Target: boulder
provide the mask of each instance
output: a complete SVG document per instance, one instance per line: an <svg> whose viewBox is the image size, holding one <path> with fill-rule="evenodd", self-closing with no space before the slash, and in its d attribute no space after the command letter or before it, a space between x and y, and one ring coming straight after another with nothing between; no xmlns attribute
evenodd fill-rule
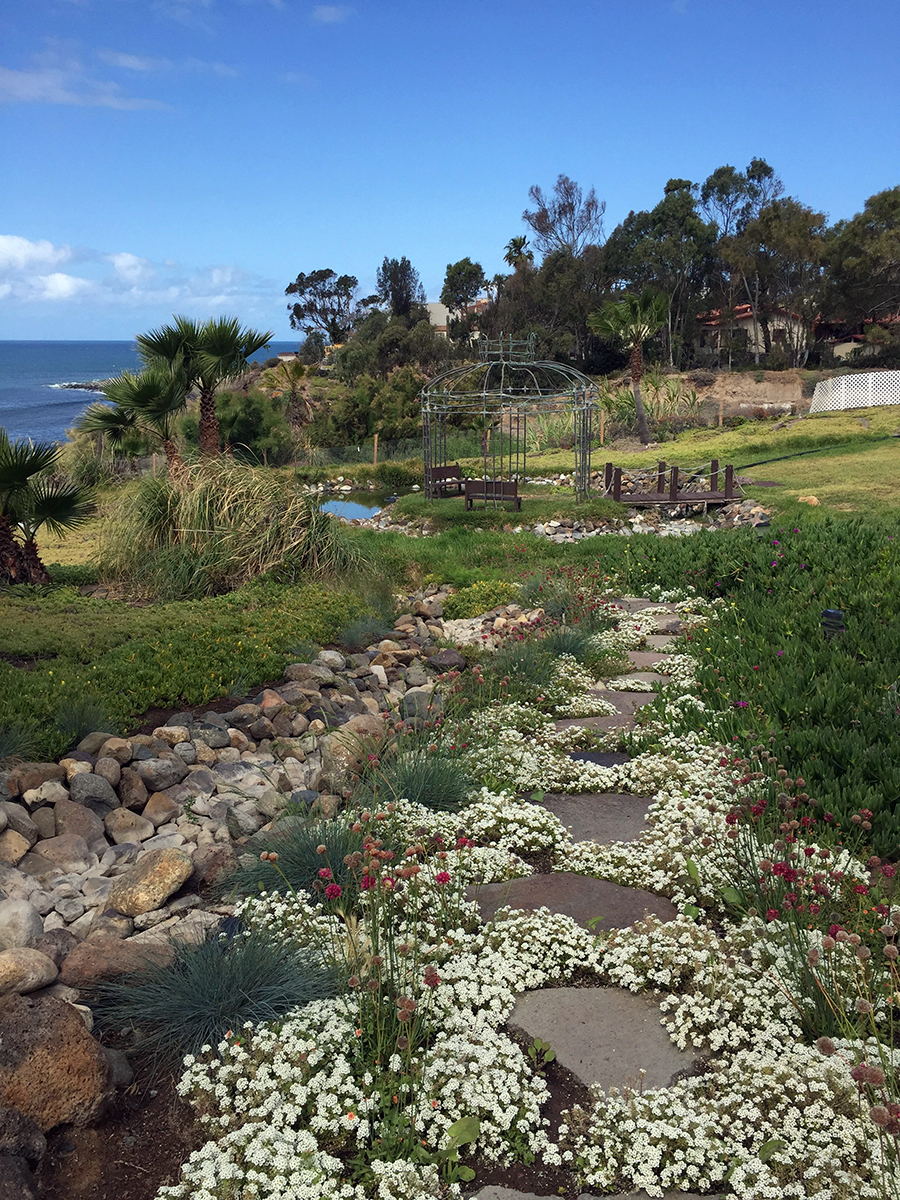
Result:
<svg viewBox="0 0 900 1200"><path fill-rule="evenodd" d="M137 864L115 880L108 899L108 906L133 918L157 908L187 880L192 871L192 862L190 854L178 847L150 851Z"/></svg>
<svg viewBox="0 0 900 1200"><path fill-rule="evenodd" d="M379 743L385 736L385 723L383 718L369 714L358 714L349 718L338 732L328 734L322 741L323 759L326 776L334 784L342 783L349 773L359 773L369 754L374 752Z"/></svg>
<svg viewBox="0 0 900 1200"><path fill-rule="evenodd" d="M42 934L43 926L42 917L30 902L20 899L8 899L0 902L0 951L7 950L16 947L28 947Z"/></svg>
<svg viewBox="0 0 900 1200"><path fill-rule="evenodd" d="M191 740L191 735L190 731L186 725L169 725L156 728L153 732L153 736L158 738L169 746L173 747L181 743L185 743Z"/></svg>
<svg viewBox="0 0 900 1200"><path fill-rule="evenodd" d="M192 873L189 881L196 886L214 886L236 866L236 856L230 845L222 844L208 844L197 848L192 859Z"/></svg>
<svg viewBox="0 0 900 1200"><path fill-rule="evenodd" d="M56 829L56 836L73 835L83 838L89 850L101 855L107 848L107 842L104 833L104 823L95 813L81 804L66 799L58 801L55 807Z"/></svg>
<svg viewBox="0 0 900 1200"><path fill-rule="evenodd" d="M21 795L26 791L39 788L44 783L51 780L61 781L66 778L65 768L55 763L23 763L14 768L6 778L6 790L9 796L16 796Z"/></svg>
<svg viewBox="0 0 900 1200"><path fill-rule="evenodd" d="M160 944L151 948L117 937L103 936L99 933L80 943L66 956L59 974L59 982L82 991L88 991L98 983L138 972L150 965L169 962L174 954L170 946Z"/></svg>
<svg viewBox="0 0 900 1200"><path fill-rule="evenodd" d="M401 717L405 720L429 720L440 715L442 711L442 699L439 693L435 693L429 688L422 688L409 691L402 697L399 707Z"/></svg>
<svg viewBox="0 0 900 1200"><path fill-rule="evenodd" d="M332 670L324 664L309 664L299 663L289 665L284 672L285 678L292 682L306 682L313 683L318 689L323 685L330 685L338 682Z"/></svg>
<svg viewBox="0 0 900 1200"><path fill-rule="evenodd" d="M145 836L152 836L156 828L176 818L180 812L180 806L175 802L164 792L156 792L148 800L142 812L142 818L152 826L151 832ZM211 795L215 785L211 775L206 771L193 773L184 786L191 788L192 782L198 774L205 777L196 786L199 790L191 791L191 795Z"/></svg>
<svg viewBox="0 0 900 1200"><path fill-rule="evenodd" d="M40 844L40 851L35 857L40 857L58 866L63 872L80 874L98 866L98 857L89 847L85 839L77 834L66 834L43 840Z"/></svg>
<svg viewBox="0 0 900 1200"><path fill-rule="evenodd" d="M139 762L136 769L141 779L147 788L154 792L163 790L181 782L189 773L188 766L174 756L173 758L153 758Z"/></svg>
<svg viewBox="0 0 900 1200"><path fill-rule="evenodd" d="M79 755L78 757L66 757L61 759L59 765L65 769L66 779L70 782L76 776L80 774L90 774L92 771L92 762Z"/></svg>
<svg viewBox="0 0 900 1200"><path fill-rule="evenodd" d="M101 776L92 773L76 775L70 782L71 800L84 805L91 801L98 801L103 805L113 808L118 806L119 799L109 781Z"/></svg>
<svg viewBox="0 0 900 1200"><path fill-rule="evenodd" d="M60 967L65 958L78 944L78 939L67 930L60 928L42 932L35 940L32 947L53 960L56 965Z"/></svg>
<svg viewBox="0 0 900 1200"><path fill-rule="evenodd" d="M18 869L37 883L45 883L63 873L63 868L58 864L36 852L25 853L18 863ZM39 845L44 846L48 842L42 841ZM4 835L0 835L0 843L2 840Z"/></svg>
<svg viewBox="0 0 900 1200"><path fill-rule="evenodd" d="M0 835L0 863L7 863L16 867L27 854L30 848L30 843L25 837L13 830L6 828Z"/></svg>
<svg viewBox="0 0 900 1200"><path fill-rule="evenodd" d="M31 789L24 793L22 798L31 806L45 804L54 804L60 799L69 797L68 789L58 780L48 780L36 789Z"/></svg>
<svg viewBox="0 0 900 1200"><path fill-rule="evenodd" d="M212 749L222 749L230 746L231 741L228 729L209 722L202 722L194 725L192 732L193 743L201 743Z"/></svg>
<svg viewBox="0 0 900 1200"><path fill-rule="evenodd" d="M125 765L132 759L134 748L131 740L117 737L107 737L99 749L98 757L102 758L111 757L121 765Z"/></svg>
<svg viewBox="0 0 900 1200"><path fill-rule="evenodd" d="M39 830L25 808L21 805L10 801L0 801L0 810L6 817L6 828L15 831L27 840L30 848L39 839Z"/></svg>
<svg viewBox="0 0 900 1200"><path fill-rule="evenodd" d="M31 815L33 820L39 831L39 840L53 837L57 835L56 819L53 807L46 806L33 810Z"/></svg>
<svg viewBox="0 0 900 1200"><path fill-rule="evenodd" d="M28 993L53 983L57 978L58 970L54 961L46 955L37 950L27 947L15 947L0 952L0 996L5 996L11 993Z"/></svg>
<svg viewBox="0 0 900 1200"><path fill-rule="evenodd" d="M80 752L95 756L99 755L101 749L106 742L111 739L108 732L100 731L87 734L78 744L77 749Z"/></svg>
<svg viewBox="0 0 900 1200"><path fill-rule="evenodd" d="M147 800L149 793L137 770L131 767L123 767L118 787L119 798L122 806L134 810L142 809Z"/></svg>
<svg viewBox="0 0 900 1200"><path fill-rule="evenodd" d="M100 1116L112 1094L109 1064L100 1045L91 1037L79 1013L69 1004L51 997L30 1000L27 996L13 995L0 999L0 1032L4 1053L0 1061L0 1105L15 1108L31 1119L45 1132L60 1124L88 1125Z"/></svg>
<svg viewBox="0 0 900 1200"><path fill-rule="evenodd" d="M151 821L126 808L119 808L111 811L105 819L104 824L107 834L115 844L142 842L155 834L155 826Z"/></svg>
<svg viewBox="0 0 900 1200"><path fill-rule="evenodd" d="M25 1160L32 1166L37 1166L46 1152L46 1140L39 1126L31 1119L14 1107L0 1108L0 1155L16 1156Z"/></svg>
<svg viewBox="0 0 900 1200"><path fill-rule="evenodd" d="M38 1190L36 1180L24 1158L20 1156L2 1154L0 1158L0 1200L38 1200Z"/></svg>
<svg viewBox="0 0 900 1200"><path fill-rule="evenodd" d="M121 777L122 767L116 759L109 757L105 757L97 760L94 766L94 773L98 776L104 779L114 788L118 787Z"/></svg>

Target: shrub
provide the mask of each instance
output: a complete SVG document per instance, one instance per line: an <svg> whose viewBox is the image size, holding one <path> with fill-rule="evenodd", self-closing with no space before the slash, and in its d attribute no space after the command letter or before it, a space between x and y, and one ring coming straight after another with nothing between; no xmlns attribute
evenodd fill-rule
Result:
<svg viewBox="0 0 900 1200"><path fill-rule="evenodd" d="M104 701L98 697L87 694L67 697L60 706L54 720L55 727L66 740L67 746L71 746L91 732L107 732L111 735L119 733L119 725Z"/></svg>
<svg viewBox="0 0 900 1200"><path fill-rule="evenodd" d="M385 487L398 490L410 488L417 484L421 486L423 479L423 471L404 464L393 462L384 462L376 465L373 471L374 478Z"/></svg>
<svg viewBox="0 0 900 1200"><path fill-rule="evenodd" d="M97 985L95 1013L101 1026L135 1033L138 1050L158 1067L177 1068L180 1057L186 1054L200 1055L203 1046L214 1048L228 1036L238 1037L246 1021L256 1024L277 1019L290 1010L336 994L340 983L336 970L325 967L317 957L287 941L277 940L263 931L251 931L228 939L216 932L199 945L174 941L172 963L148 960L147 966L118 980Z"/></svg>
<svg viewBox="0 0 900 1200"><path fill-rule="evenodd" d="M519 585L502 581L477 581L471 585L460 589L444 602L444 615L449 619L469 618L477 616L519 599L520 590Z"/></svg>
<svg viewBox="0 0 900 1200"><path fill-rule="evenodd" d="M222 884L222 894L249 896L261 891L276 892L303 890L315 895L320 884L320 871L328 862L333 872L333 881L346 890L354 891L353 875L343 860L362 848L362 835L353 831L345 820L309 821L299 816L285 816L269 830L256 834L247 842L242 859ZM277 868L258 856L265 851L278 853ZM327 848L324 856L317 851L320 844Z"/></svg>
<svg viewBox="0 0 900 1200"><path fill-rule="evenodd" d="M427 740L417 737L413 739L401 737L396 753L383 755L377 765L362 781L357 794L359 800L383 805L399 799L406 799L435 811L456 812L465 804L472 784L460 756L440 739L432 743L429 733Z"/></svg>

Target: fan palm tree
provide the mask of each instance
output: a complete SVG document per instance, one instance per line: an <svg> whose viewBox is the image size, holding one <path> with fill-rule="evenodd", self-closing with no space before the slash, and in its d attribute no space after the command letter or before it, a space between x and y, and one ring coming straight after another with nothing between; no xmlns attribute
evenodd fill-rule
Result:
<svg viewBox="0 0 900 1200"><path fill-rule="evenodd" d="M515 270L533 262L534 256L532 252L528 247L528 240L525 235L512 237L505 248L504 261Z"/></svg>
<svg viewBox="0 0 900 1200"><path fill-rule="evenodd" d="M156 365L137 374L126 372L107 383L103 390L111 405L96 403L88 407L78 424L81 430L102 434L114 444L121 442L127 432L136 429L159 439L166 455L170 476L177 477L184 469L184 460L174 440L174 420L184 410L187 399L187 385L182 375Z"/></svg>
<svg viewBox="0 0 900 1200"><path fill-rule="evenodd" d="M186 392L197 387L200 397L199 448L202 455L217 455L220 451L218 422L216 417L214 395L218 386L246 369L250 355L267 346L272 336L271 331L265 333L241 326L237 318L219 317L201 323L183 316L174 316L173 323L135 337L139 352L146 366L165 368L184 382Z"/></svg>
<svg viewBox="0 0 900 1200"><path fill-rule="evenodd" d="M308 422L312 414L312 405L302 389L302 381L306 373L305 365L296 358L288 361L282 360L277 367L265 371L261 378L261 383L270 390L273 397L277 398L283 396L287 396L287 414L292 430L296 430Z"/></svg>
<svg viewBox="0 0 900 1200"><path fill-rule="evenodd" d="M47 523L58 534L81 524L93 513L92 491L84 486L46 479L47 472L56 464L60 451L54 443L11 442L4 430L0 429L0 583L49 582L49 577L38 553L35 539L38 528Z"/></svg>
<svg viewBox="0 0 900 1200"><path fill-rule="evenodd" d="M665 294L657 293L645 288L639 297L629 296L618 302L610 301L588 317L586 321L593 332L609 340L625 342L630 349L630 365L639 436L642 443L647 444L651 440L646 415L641 396L640 384L643 373L643 343L655 334L667 320L669 300Z"/></svg>

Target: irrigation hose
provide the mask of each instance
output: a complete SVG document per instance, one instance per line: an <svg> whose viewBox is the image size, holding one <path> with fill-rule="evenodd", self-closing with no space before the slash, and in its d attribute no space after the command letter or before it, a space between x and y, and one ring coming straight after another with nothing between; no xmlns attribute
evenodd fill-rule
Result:
<svg viewBox="0 0 900 1200"><path fill-rule="evenodd" d="M844 443L785 455L765 460L735 466L735 470L745 470L749 468L803 456L825 454L833 450L839 450L853 446L858 443ZM888 440L897 437L897 433L868 439L867 444Z"/></svg>

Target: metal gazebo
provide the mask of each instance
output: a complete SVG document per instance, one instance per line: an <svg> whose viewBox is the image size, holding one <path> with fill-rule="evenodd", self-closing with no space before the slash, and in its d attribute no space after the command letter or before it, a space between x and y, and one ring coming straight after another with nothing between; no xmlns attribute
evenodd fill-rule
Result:
<svg viewBox="0 0 900 1200"><path fill-rule="evenodd" d="M575 466L574 488L577 498L585 498L590 491L592 422L599 391L593 381L577 369L552 361L535 361L535 339L533 334L526 340L479 338L479 362L446 370L429 381L421 390L425 491L430 498L443 494L443 481L447 475L447 427L464 422L481 428L484 481L523 481L525 477L528 417L540 413L572 413Z"/></svg>

